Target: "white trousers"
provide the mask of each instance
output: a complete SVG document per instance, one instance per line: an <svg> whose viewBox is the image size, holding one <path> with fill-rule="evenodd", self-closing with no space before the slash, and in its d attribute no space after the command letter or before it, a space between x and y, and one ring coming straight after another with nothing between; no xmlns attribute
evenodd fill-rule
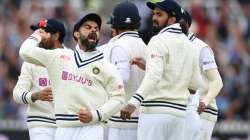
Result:
<svg viewBox="0 0 250 140"><path fill-rule="evenodd" d="M215 125L215 122L210 121L203 119L201 119L197 111L197 110L199 103L199 95L197 94L193 95L190 95L188 99L186 114L185 121L184 134L185 140L211 140L213 129Z"/></svg>
<svg viewBox="0 0 250 140"><path fill-rule="evenodd" d="M88 126L79 127L71 128L57 128L55 136L55 140L104 140L104 128L102 126L98 125L92 125Z"/></svg>
<svg viewBox="0 0 250 140"><path fill-rule="evenodd" d="M34 128L30 128L29 131L30 140L54 140L55 136L56 128L52 128L40 127L36 127Z"/></svg>
<svg viewBox="0 0 250 140"><path fill-rule="evenodd" d="M183 136L184 122L184 118L183 118L168 114L142 114L142 112L139 116L138 131L138 140L183 140Z"/></svg>
<svg viewBox="0 0 250 140"><path fill-rule="evenodd" d="M184 136L185 140L199 140L199 136L201 127L201 120L199 115L197 111L199 103L199 95L197 94L193 95L191 94L188 99L188 101L186 111L185 123L184 132Z"/></svg>
<svg viewBox="0 0 250 140"><path fill-rule="evenodd" d="M199 140L211 140L213 129L215 125L215 122L210 121L203 119L201 119L201 127L199 135Z"/></svg>
<svg viewBox="0 0 250 140"><path fill-rule="evenodd" d="M130 128L109 128L108 133L108 140L137 140L137 130L135 127L134 129Z"/></svg>

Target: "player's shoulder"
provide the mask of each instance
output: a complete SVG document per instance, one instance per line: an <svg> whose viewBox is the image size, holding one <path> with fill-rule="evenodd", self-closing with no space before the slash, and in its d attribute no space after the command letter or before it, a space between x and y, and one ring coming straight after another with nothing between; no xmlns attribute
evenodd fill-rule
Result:
<svg viewBox="0 0 250 140"><path fill-rule="evenodd" d="M37 71L47 69L45 67L30 63L26 62L23 62L22 67L22 69L25 69L31 71Z"/></svg>
<svg viewBox="0 0 250 140"><path fill-rule="evenodd" d="M195 45L196 44L199 48L200 47L204 48L202 47L208 47L208 44L201 40L202 39L197 38L193 41Z"/></svg>
<svg viewBox="0 0 250 140"><path fill-rule="evenodd" d="M149 44L152 43L159 42L160 41L160 37L162 37L162 35L161 34L157 34L157 35L152 36L150 40L149 39Z"/></svg>
<svg viewBox="0 0 250 140"><path fill-rule="evenodd" d="M116 67L106 59L104 58L102 59L98 61L97 61L96 65L100 65L98 66L105 70L109 71L113 71L111 70L116 69Z"/></svg>
<svg viewBox="0 0 250 140"><path fill-rule="evenodd" d="M97 51L98 50L102 52L104 52L112 47L111 46L112 43L107 43L105 44L104 44L100 46L97 47Z"/></svg>
<svg viewBox="0 0 250 140"><path fill-rule="evenodd" d="M104 59L101 59L92 63L90 68L92 68L94 72L94 69L98 69L101 73L103 73L102 75L105 77L109 77L115 74L117 74L117 71L115 66L107 60L103 58Z"/></svg>
<svg viewBox="0 0 250 140"><path fill-rule="evenodd" d="M35 64L29 63L24 61L22 65L22 69L31 69L35 67Z"/></svg>
<svg viewBox="0 0 250 140"><path fill-rule="evenodd" d="M55 55L60 58L66 59L69 58L74 57L74 50L70 49L60 48L56 48L58 49L54 49Z"/></svg>
<svg viewBox="0 0 250 140"><path fill-rule="evenodd" d="M74 52L74 50L67 48L58 48L53 50L58 53L69 53L69 54Z"/></svg>
<svg viewBox="0 0 250 140"><path fill-rule="evenodd" d="M201 47L201 48L206 47L209 45L203 41L197 37L196 37L194 33L189 33L188 38L196 47Z"/></svg>

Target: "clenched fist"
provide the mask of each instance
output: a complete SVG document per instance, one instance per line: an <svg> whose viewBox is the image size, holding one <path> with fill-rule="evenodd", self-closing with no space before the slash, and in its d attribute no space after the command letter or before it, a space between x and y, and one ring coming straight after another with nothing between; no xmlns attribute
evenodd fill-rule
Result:
<svg viewBox="0 0 250 140"><path fill-rule="evenodd" d="M196 110L200 113L199 114L203 112L204 112L206 107L204 102L200 102L198 108L198 110Z"/></svg>
<svg viewBox="0 0 250 140"><path fill-rule="evenodd" d="M130 119L131 119L131 115L136 109L136 107L134 105L130 104L127 105L127 106L122 109L120 113L121 117L123 120Z"/></svg>
<svg viewBox="0 0 250 140"><path fill-rule="evenodd" d="M84 123L88 123L92 121L92 114L87 108L83 107L81 108L80 109L78 116L80 121Z"/></svg>
<svg viewBox="0 0 250 140"><path fill-rule="evenodd" d="M31 96L31 100L34 102L37 100L45 101L49 101L49 102L53 101L53 99L51 87L47 87L42 90L37 92L33 92Z"/></svg>

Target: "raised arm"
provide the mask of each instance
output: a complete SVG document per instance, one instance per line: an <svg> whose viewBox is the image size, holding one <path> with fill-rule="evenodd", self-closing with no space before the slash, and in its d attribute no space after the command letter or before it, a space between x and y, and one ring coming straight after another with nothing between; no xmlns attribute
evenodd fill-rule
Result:
<svg viewBox="0 0 250 140"><path fill-rule="evenodd" d="M40 42L44 39L48 38L49 34L44 31L40 29L38 29L22 43L19 53L22 59L27 62L34 64L36 64L42 66L48 67L53 61L55 57L55 54L53 50L47 50L43 48L38 47Z"/></svg>

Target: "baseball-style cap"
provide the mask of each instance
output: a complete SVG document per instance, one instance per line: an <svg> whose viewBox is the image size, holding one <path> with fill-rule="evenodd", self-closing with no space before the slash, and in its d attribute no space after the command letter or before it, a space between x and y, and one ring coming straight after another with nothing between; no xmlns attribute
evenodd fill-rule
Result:
<svg viewBox="0 0 250 140"><path fill-rule="evenodd" d="M109 19L107 23L107 24L111 24L111 27L117 29L125 29L129 27L136 28L137 28L141 25L140 24L141 17L140 17L138 9L135 4L127 1L117 4L113 10L112 14Z"/></svg>
<svg viewBox="0 0 250 140"><path fill-rule="evenodd" d="M178 21L180 20L182 16L182 12L181 8L179 4L173 0L165 0L163 1L154 3L152 2L147 2L147 6L151 9L154 10L156 6L158 8L159 8L164 11L168 13L171 17L172 16L176 17L177 22Z"/></svg>
<svg viewBox="0 0 250 140"><path fill-rule="evenodd" d="M96 22L100 30L102 22L101 17L97 14L93 13L90 13L86 15L75 24L74 27L73 32L78 31L82 24L87 21L92 21Z"/></svg>
<svg viewBox="0 0 250 140"><path fill-rule="evenodd" d="M73 37L76 41L77 40L74 35L74 32L78 31L82 24L87 21L92 21L96 22L96 23L98 26L100 30L101 28L102 21L101 18L98 14L94 13L90 13L86 15L75 24L73 30Z"/></svg>
<svg viewBox="0 0 250 140"><path fill-rule="evenodd" d="M65 34L66 32L64 24L60 21L55 19L42 19L44 20L40 20L37 25L32 25L29 27L33 30L39 29L40 28L45 30L45 32L48 32L53 34L58 32L59 34L59 41L62 43L64 40Z"/></svg>

